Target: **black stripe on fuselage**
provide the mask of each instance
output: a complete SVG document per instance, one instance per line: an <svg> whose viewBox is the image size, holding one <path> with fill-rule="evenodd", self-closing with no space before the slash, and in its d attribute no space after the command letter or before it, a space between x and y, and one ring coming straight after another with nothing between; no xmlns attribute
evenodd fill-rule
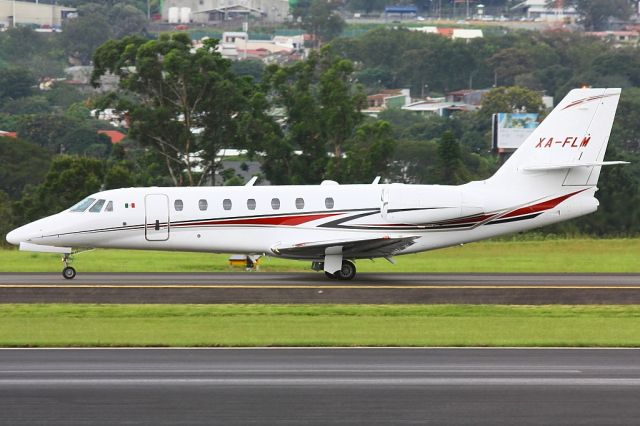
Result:
<svg viewBox="0 0 640 426"><path fill-rule="evenodd" d="M356 209L333 211L337 214L364 212L359 214L338 219L316 226L320 228L363 230L375 231L379 230L392 231L433 231L462 230L475 227L483 222L470 222L459 224L434 223L422 225L392 226L350 225L343 225L343 223L380 213L380 209ZM281 225L235 225L231 224L219 225L198 225L198 222L246 219L291 216L302 214L324 214L331 210L323 211L301 212L265 215L243 216L226 217L222 218L196 219L191 220L170 222L168 226L182 224L187 225L193 222L193 227L239 226L277 227ZM45 235L44 238L61 236L122 231L145 230L145 224L139 224L116 227L102 228ZM540 212L524 216L489 221L483 224L498 224L530 219L537 217L544 212ZM393 209L388 212L430 210L438 208L415 208L413 209ZM160 227L166 227L168 222L161 222Z"/></svg>
<svg viewBox="0 0 640 426"><path fill-rule="evenodd" d="M488 225L495 224L499 224L513 222L524 220L532 219L537 217L543 213L545 212L543 211L544 212L539 212L527 215L502 219L498 219L491 221L487 223Z"/></svg>

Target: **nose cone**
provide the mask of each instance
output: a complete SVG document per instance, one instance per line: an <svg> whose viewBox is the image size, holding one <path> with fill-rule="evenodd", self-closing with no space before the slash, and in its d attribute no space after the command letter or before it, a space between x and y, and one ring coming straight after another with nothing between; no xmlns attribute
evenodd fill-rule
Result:
<svg viewBox="0 0 640 426"><path fill-rule="evenodd" d="M6 239L10 244L15 245L19 245L21 241L26 241L25 235L21 232L21 228L17 228L6 235Z"/></svg>
<svg viewBox="0 0 640 426"><path fill-rule="evenodd" d="M37 221L32 223L24 225L20 227L13 230L6 235L6 239L9 243L14 245L18 245L22 242L29 242L37 238L42 236L42 231L40 226L38 226L40 221Z"/></svg>

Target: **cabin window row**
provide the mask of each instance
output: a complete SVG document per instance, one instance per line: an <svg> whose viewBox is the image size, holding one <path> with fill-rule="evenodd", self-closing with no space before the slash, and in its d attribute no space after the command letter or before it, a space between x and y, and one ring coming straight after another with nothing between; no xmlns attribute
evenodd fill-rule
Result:
<svg viewBox="0 0 640 426"><path fill-rule="evenodd" d="M279 198L272 198L270 203L273 210L279 210L281 207L281 203ZM180 199L176 199L174 202L174 211L182 211L184 208L184 202ZM205 198L198 201L198 207L200 211L204 211L208 210L208 202ZM248 210L254 210L257 208L257 204L256 200L251 198L252 199L247 199L246 204ZM299 210L304 209L305 205L305 202L303 198L295 198L295 207ZM232 209L233 205L231 199L224 199L222 202L223 209L228 211ZM325 200L325 207L328 209L333 209L335 204L333 198L327 197Z"/></svg>

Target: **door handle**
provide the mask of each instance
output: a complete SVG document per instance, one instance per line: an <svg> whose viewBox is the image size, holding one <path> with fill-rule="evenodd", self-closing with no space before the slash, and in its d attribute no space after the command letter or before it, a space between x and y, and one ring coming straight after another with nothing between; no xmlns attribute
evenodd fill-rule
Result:
<svg viewBox="0 0 640 426"><path fill-rule="evenodd" d="M155 230L158 231L159 231L160 227L160 225L159 220L156 220L155 223Z"/></svg>

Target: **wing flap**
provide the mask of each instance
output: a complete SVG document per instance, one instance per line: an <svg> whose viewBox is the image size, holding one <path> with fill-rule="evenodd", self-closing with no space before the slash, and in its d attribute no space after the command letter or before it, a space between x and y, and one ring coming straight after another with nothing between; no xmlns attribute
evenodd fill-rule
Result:
<svg viewBox="0 0 640 426"><path fill-rule="evenodd" d="M366 258L390 256L407 247L411 246L418 237L417 236L401 237L393 237L385 236L376 238L319 241L300 243L288 245L279 245L272 247L272 252L276 255L289 258L310 259L316 259L324 257L327 249L341 247L341 252L344 257L355 258Z"/></svg>

